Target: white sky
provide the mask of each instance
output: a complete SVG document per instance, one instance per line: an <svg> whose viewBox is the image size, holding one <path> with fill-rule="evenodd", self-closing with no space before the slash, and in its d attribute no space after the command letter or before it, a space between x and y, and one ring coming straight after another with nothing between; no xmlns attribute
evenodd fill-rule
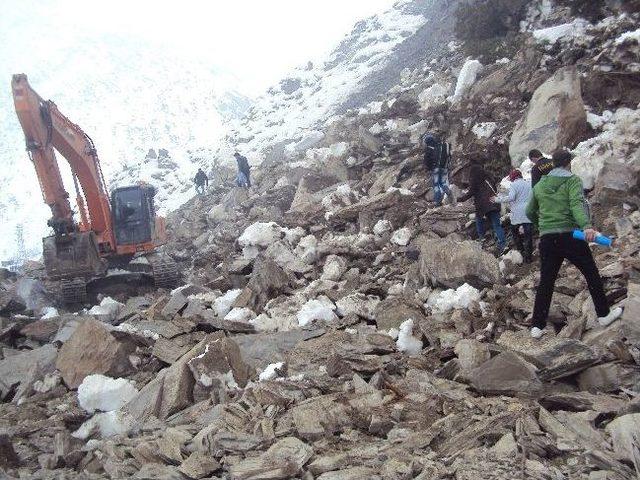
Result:
<svg viewBox="0 0 640 480"><path fill-rule="evenodd" d="M6 22L11 22L12 31L16 31L16 20L21 22L31 30L40 23L44 41L55 41L55 36L74 36L78 33L95 37L105 34L115 34L131 41L144 39L161 42L164 48L170 47L180 51L181 55L193 55L229 70L240 77L253 94L258 93L287 74L292 68L331 50L357 21L390 7L395 0L152 0L0 0L0 11ZM19 27L14 48L20 48ZM1 48L11 48L11 39ZM4 24L0 18L0 30Z"/></svg>

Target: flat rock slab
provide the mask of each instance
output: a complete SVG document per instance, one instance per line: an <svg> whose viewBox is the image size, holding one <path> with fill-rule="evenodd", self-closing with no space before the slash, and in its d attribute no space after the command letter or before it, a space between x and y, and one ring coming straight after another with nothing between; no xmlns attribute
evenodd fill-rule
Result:
<svg viewBox="0 0 640 480"><path fill-rule="evenodd" d="M58 351L53 345L49 344L36 349L23 351L14 355L9 356L0 362L0 400L5 398L12 389L28 379L30 371L34 368L40 368L44 370L48 366L52 366L55 362Z"/></svg>
<svg viewBox="0 0 640 480"><path fill-rule="evenodd" d="M635 414L630 414L619 417L610 422L605 428L606 432L610 435L612 444L617 457L622 460L634 462L634 448L640 448L639 442L640 440L640 413Z"/></svg>
<svg viewBox="0 0 640 480"><path fill-rule="evenodd" d="M613 362L591 367L580 373L577 377L578 386L581 390L593 392L613 392L618 391L621 387L633 390L636 390L640 384L640 368L633 365L628 365Z"/></svg>
<svg viewBox="0 0 640 480"><path fill-rule="evenodd" d="M294 437L286 437L270 447L265 453L258 457L244 460L232 466L229 470L231 480L274 480L294 478L301 472L302 468L309 460L313 454L313 449L308 445Z"/></svg>
<svg viewBox="0 0 640 480"><path fill-rule="evenodd" d="M375 470L365 467L355 467L337 471L323 473L318 478L318 480L378 480L383 478L376 474Z"/></svg>
<svg viewBox="0 0 640 480"><path fill-rule="evenodd" d="M534 396L542 392L542 384L537 375L535 367L513 352L503 352L474 369L468 372L467 376L471 385L480 393L498 395L504 394L509 395L527 395Z"/></svg>
<svg viewBox="0 0 640 480"><path fill-rule="evenodd" d="M599 361L599 357L595 351L582 342L571 338L553 337L544 338L539 340L531 338L527 331L516 332L507 330L498 340L498 344L515 352L541 369L538 375L541 380L545 381L567 377L586 369Z"/></svg>

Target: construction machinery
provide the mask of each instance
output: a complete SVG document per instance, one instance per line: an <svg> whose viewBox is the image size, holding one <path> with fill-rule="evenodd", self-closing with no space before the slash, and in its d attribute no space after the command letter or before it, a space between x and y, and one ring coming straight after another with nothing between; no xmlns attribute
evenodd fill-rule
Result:
<svg viewBox="0 0 640 480"><path fill-rule="evenodd" d="M151 278L157 287L172 288L178 281L177 265L168 256L157 253L157 247L166 242L165 219L156 215L154 202L155 188L143 182L132 186L117 188L109 196L94 143L82 129L63 115L52 101L45 101L31 88L25 74L15 74L12 79L12 90L16 112L25 135L27 152L35 168L45 203L51 208L52 216L47 223L55 233L43 239L43 256L48 279L60 282L61 299L65 304L86 302L88 287L107 277L110 268L116 268ZM66 159L70 167L75 188L79 220L75 218L57 161L54 148Z"/></svg>

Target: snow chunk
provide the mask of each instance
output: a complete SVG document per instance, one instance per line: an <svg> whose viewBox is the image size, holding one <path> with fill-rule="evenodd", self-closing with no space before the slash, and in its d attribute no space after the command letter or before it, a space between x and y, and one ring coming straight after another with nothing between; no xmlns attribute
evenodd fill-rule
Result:
<svg viewBox="0 0 640 480"><path fill-rule="evenodd" d="M276 222L256 222L245 229L244 231L238 239L239 246L248 247L252 246L261 247L267 247L283 237L283 230Z"/></svg>
<svg viewBox="0 0 640 480"><path fill-rule="evenodd" d="M392 236L390 242L400 246L405 246L409 244L411 237L411 230L407 227L405 227L395 231Z"/></svg>
<svg viewBox="0 0 640 480"><path fill-rule="evenodd" d="M247 323L256 316L255 312L248 308L239 308L235 307L224 317L224 320L229 321L240 322Z"/></svg>
<svg viewBox="0 0 640 480"><path fill-rule="evenodd" d="M117 410L133 398L138 392L133 382L124 378L115 379L99 374L94 374L86 377L78 388L78 398L79 404L83 409L89 413L93 413L97 410L105 412L109 412Z"/></svg>
<svg viewBox="0 0 640 480"><path fill-rule="evenodd" d="M483 65L477 60L468 59L465 63L462 68L458 77L454 94L451 100L454 103L460 101L467 92L475 83L478 75L483 68Z"/></svg>
<svg viewBox="0 0 640 480"><path fill-rule="evenodd" d="M334 311L336 307L331 300L324 296L322 296L317 299L308 300L296 315L299 326L305 326L316 320L324 321L328 323L337 320L337 317Z"/></svg>
<svg viewBox="0 0 640 480"><path fill-rule="evenodd" d="M224 318L231 310L233 304L242 292L241 288L227 291L224 295L219 297L214 301L213 308L219 318Z"/></svg>
<svg viewBox="0 0 640 480"><path fill-rule="evenodd" d="M285 362L277 362L279 363L274 363L267 366L264 371L260 373L259 377L259 381L265 381L272 380L280 375L279 369L280 371L283 367Z"/></svg>
<svg viewBox="0 0 640 480"><path fill-rule="evenodd" d="M466 283L456 289L450 289L442 292L429 298L427 302L427 306L431 307L434 312L445 313L454 309L468 309L471 303L475 301L479 301L481 295L479 290Z"/></svg>
<svg viewBox="0 0 640 480"><path fill-rule="evenodd" d="M422 92L418 95L418 101L422 109L426 110L432 107L443 104L446 100L447 95L449 91L449 87L441 85L437 83L427 88Z"/></svg>
<svg viewBox="0 0 640 480"><path fill-rule="evenodd" d="M615 40L615 45L622 45L628 42L634 41L640 44L640 29L638 29L633 31L629 31L622 34Z"/></svg>
<svg viewBox="0 0 640 480"><path fill-rule="evenodd" d="M421 353L423 346L423 342L418 338L413 336L413 329L414 323L413 319L409 319L401 323L396 344L399 351L412 355L417 355Z"/></svg>
<svg viewBox="0 0 640 480"><path fill-rule="evenodd" d="M97 433L102 438L107 438L119 435L127 435L131 432L133 425L133 418L120 411L109 411L111 412L102 413L95 415L80 426L71 436L82 440L86 440Z"/></svg>
<svg viewBox="0 0 640 480"><path fill-rule="evenodd" d="M472 131L478 138L489 138L493 135L497 128L497 124L494 122L486 122L482 123L479 123L473 126Z"/></svg>
<svg viewBox="0 0 640 480"><path fill-rule="evenodd" d="M579 37L584 36L587 29L591 24L587 21L578 17L572 22L533 31L533 36L538 43L547 42L545 43L554 44L561 39L565 41Z"/></svg>
<svg viewBox="0 0 640 480"><path fill-rule="evenodd" d="M41 318L39 319L44 320L51 319L59 317L59 314L58 310L54 307L47 307L43 310Z"/></svg>

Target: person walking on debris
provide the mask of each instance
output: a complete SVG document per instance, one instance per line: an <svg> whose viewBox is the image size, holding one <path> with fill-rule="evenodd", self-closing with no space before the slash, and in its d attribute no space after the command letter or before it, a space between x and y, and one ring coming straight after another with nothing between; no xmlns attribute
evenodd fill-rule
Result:
<svg viewBox="0 0 640 480"><path fill-rule="evenodd" d="M532 189L539 182L541 178L549 173L553 168L553 163L552 159L543 156L543 154L538 149L534 149L529 152L529 157L530 161L534 164L531 170L531 183Z"/></svg>
<svg viewBox="0 0 640 480"><path fill-rule="evenodd" d="M526 214L526 210L532 194L532 188L530 182L523 179L522 172L517 169L513 169L509 175L510 184L508 194L495 196L492 201L499 203L510 203L510 214L511 230L517 249L523 256L525 263L532 263L533 241L533 226Z"/></svg>
<svg viewBox="0 0 640 480"><path fill-rule="evenodd" d="M539 245L541 262L540 281L536 294L532 320L531 337L540 338L544 333L555 284L560 269L565 259L577 267L585 278L601 325L606 327L622 315L622 308L610 309L605 293L602 280L587 242L575 239L572 232L577 229L584 230L586 241L593 242L598 233L592 226L589 216L585 209L582 180L570 171L572 156L568 151L561 150L555 152L552 157L554 168L536 184L533 194L526 211L527 216L538 228L541 234Z"/></svg>
<svg viewBox="0 0 640 480"><path fill-rule="evenodd" d="M451 204L455 204L456 201L449 184L449 170L451 158L451 148L450 144L441 141L432 134L426 134L423 138L423 142L425 150L424 155L424 164L428 171L431 172L434 192L434 200L437 206L441 206L445 193Z"/></svg>
<svg viewBox="0 0 640 480"><path fill-rule="evenodd" d="M469 178L469 187L468 192L458 199L461 203L473 197L476 213L476 225L479 241L483 239L486 231L485 224L485 218L490 221L496 237L498 246L500 253L504 252L506 245L505 235L500 220L500 206L491 199L497 195L494 188L494 183L481 164L476 161L471 164Z"/></svg>
<svg viewBox="0 0 640 480"><path fill-rule="evenodd" d="M201 195L205 193L205 184L207 188L209 179L205 172L200 168L199 168L194 178L195 188L197 193Z"/></svg>
<svg viewBox="0 0 640 480"><path fill-rule="evenodd" d="M247 188L251 187L250 174L250 166L246 157L245 157L238 152L235 152L234 157L236 158L238 169L238 173L236 179L236 183L238 186Z"/></svg>

